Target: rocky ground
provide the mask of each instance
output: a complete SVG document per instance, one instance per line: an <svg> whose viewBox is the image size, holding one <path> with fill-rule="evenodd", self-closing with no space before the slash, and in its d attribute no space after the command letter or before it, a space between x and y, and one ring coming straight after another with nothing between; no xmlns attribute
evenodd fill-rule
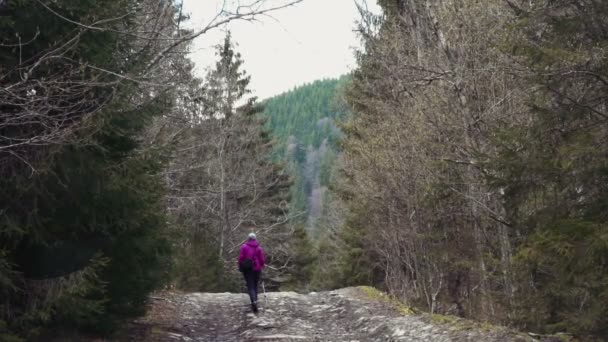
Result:
<svg viewBox="0 0 608 342"><path fill-rule="evenodd" d="M219 342L244 341L330 341L334 342L393 341L528 341L533 340L528 336L503 329L450 317L414 314L370 288L348 288L335 291L305 294L290 292L275 292L260 296L261 308L257 315L251 313L246 295L225 293L218 294L200 293L181 294L166 292L153 297L149 315L132 323L126 335L121 341L215 341Z"/></svg>

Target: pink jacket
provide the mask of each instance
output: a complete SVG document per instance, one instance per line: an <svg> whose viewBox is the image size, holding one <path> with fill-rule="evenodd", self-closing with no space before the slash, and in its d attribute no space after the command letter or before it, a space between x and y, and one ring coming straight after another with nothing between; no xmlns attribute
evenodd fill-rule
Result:
<svg viewBox="0 0 608 342"><path fill-rule="evenodd" d="M258 240L249 240L241 246L238 261L239 265L243 260L248 259L253 259L253 271L257 272L261 271L265 265L265 258L263 250L259 245Z"/></svg>

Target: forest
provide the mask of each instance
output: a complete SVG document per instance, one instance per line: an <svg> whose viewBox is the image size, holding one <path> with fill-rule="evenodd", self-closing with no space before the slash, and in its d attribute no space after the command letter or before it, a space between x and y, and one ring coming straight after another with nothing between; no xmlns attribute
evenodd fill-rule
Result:
<svg viewBox="0 0 608 342"><path fill-rule="evenodd" d="M272 154L272 159L279 163L284 163L293 181L291 192L290 210L295 214L300 214L295 221L300 221L315 240L325 230L319 226L328 209L329 189L334 168L340 150L339 143L343 135L338 125L348 116L347 106L341 95L348 78L320 80L298 87L264 101L264 109L263 117L267 119L266 127L275 140L275 144Z"/></svg>
<svg viewBox="0 0 608 342"><path fill-rule="evenodd" d="M181 2L170 0L7 0L0 2L0 326L0 341L40 340L72 333L106 337L118 333L126 322L145 313L149 296L159 289L192 292L240 292L242 280L235 263L238 250L249 232L257 232L267 253L266 283L269 290L315 291L371 284L418 311L457 316L542 334L566 333L584 340L608 339L608 139L608 2L593 0L377 0L382 11L374 14L361 5L357 31L363 46L355 52L357 65L350 74L311 82L262 101L253 96L246 62L229 30L215 46L215 63L200 77L189 57L194 41L237 20L251 20L302 1L278 1L269 7L247 6L223 11L204 28L189 28Z"/></svg>
<svg viewBox="0 0 608 342"><path fill-rule="evenodd" d="M278 266L269 274L287 284L300 282L290 272L299 260L291 244L305 245L307 237L291 226L288 205L291 182L283 167L269 159L272 143L259 114L264 108L250 95L249 80L229 32L215 47L217 64L203 77L196 77L188 55L193 39L234 20L248 20L294 2L237 13L227 10L199 31L184 28L185 17L180 4L170 1L96 1L62 0L58 1L4 1L0 21L0 173L0 341L42 340L76 331L96 335L111 335L129 320L144 313L150 292L169 287L187 291L239 290L235 255L242 240L253 230L264 236L269 263Z"/></svg>
<svg viewBox="0 0 608 342"><path fill-rule="evenodd" d="M344 126L342 177L338 191L348 210L342 234L346 246L343 273L346 284L366 282L383 287L399 298L435 313L448 313L490 322L499 322L538 332L569 332L585 336L608 337L608 224L608 159L607 92L608 2L588 0L524 1L509 0L465 1L381 0L382 15L365 14L360 27L364 48L358 55L358 66L345 93L354 116Z"/></svg>

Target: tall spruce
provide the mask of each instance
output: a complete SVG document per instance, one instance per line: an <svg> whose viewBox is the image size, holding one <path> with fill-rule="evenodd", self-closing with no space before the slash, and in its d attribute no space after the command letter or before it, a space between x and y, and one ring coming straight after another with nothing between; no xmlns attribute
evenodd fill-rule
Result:
<svg viewBox="0 0 608 342"><path fill-rule="evenodd" d="M165 2L160 12L146 2L125 0L110 2L61 0L52 2L10 1L0 21L3 48L0 52L1 93L0 116L1 145L0 244L0 339L36 338L47 328L83 329L109 333L127 317L142 313L147 295L168 276L169 244L164 232L166 221L163 208L163 188L160 176L164 160L162 151L142 146L141 137L145 127L152 119L168 110L172 106L171 92L148 88L146 82L127 81L128 75L141 75L142 70L159 71L149 63L155 50L154 40L127 33L146 26L139 14L154 12L159 19L156 28L171 31L177 13L170 2ZM166 70L159 79L170 79L171 69ZM119 17L123 20L106 20Z"/></svg>
<svg viewBox="0 0 608 342"><path fill-rule="evenodd" d="M317 239L321 232L317 227L327 207L327 191L330 184L329 179L339 151L338 142L341 136L337 122L347 117L347 111L339 100L340 89L348 78L343 76L341 79L332 79L320 80L293 89L264 101L265 107L264 116L268 118L266 126L277 142L273 151L273 159L285 163L294 180L291 190L291 209L294 214L299 214L298 220L304 223L311 237Z"/></svg>
<svg viewBox="0 0 608 342"><path fill-rule="evenodd" d="M523 124L501 132L497 143L501 153L492 166L496 176L493 181L506 192L506 205L519 233L526 236L516 255L521 288L515 319L533 329L550 332L565 331L608 337L608 309L602 304L608 297L608 187L608 114L606 110L608 102L607 62L605 55L608 51L608 4L604 2L559 0L539 3L513 2L512 7L517 16L506 45L512 52L515 61L529 71L523 78L533 89L526 98L531 118Z"/></svg>

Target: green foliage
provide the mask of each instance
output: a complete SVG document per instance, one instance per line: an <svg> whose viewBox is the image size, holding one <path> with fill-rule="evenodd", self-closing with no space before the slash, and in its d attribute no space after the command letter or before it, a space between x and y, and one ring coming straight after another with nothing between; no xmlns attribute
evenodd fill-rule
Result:
<svg viewBox="0 0 608 342"><path fill-rule="evenodd" d="M102 256L99 252L90 261L89 265L83 270L71 275L65 279L67 284L53 305L51 310L52 320L57 326L63 326L69 329L75 326L91 328L100 323L100 318L106 314L107 294L108 292L106 286L108 282L101 279L100 273L108 266L110 259Z"/></svg>
<svg viewBox="0 0 608 342"><path fill-rule="evenodd" d="M294 227L294 232L289 242L293 259L291 265L293 269L289 274L289 278L281 288L287 290L301 290L306 291L309 287L311 278L313 274L316 257L315 249L303 225L299 224Z"/></svg>
<svg viewBox="0 0 608 342"><path fill-rule="evenodd" d="M530 275L532 286L521 293L519 312L519 320L541 331L567 331L575 328L580 331L606 334L608 310L604 304L608 298L608 266L604 257L608 254L608 227L605 225L577 220L561 220L540 228L537 232L531 235L520 249L516 258L524 274Z"/></svg>
<svg viewBox="0 0 608 342"><path fill-rule="evenodd" d="M185 290L204 292L216 292L225 291L231 287L218 282L224 269L223 265L218 257L214 240L209 229L201 229L193 234L182 234L179 240L187 241L193 247L181 248L176 251L175 258L174 282L178 288ZM181 229L188 232L186 228Z"/></svg>
<svg viewBox="0 0 608 342"><path fill-rule="evenodd" d="M266 126L276 141L272 157L286 164L286 168L293 182L289 207L291 213L297 215L295 237L291 244L295 252L295 260L296 278L290 279L288 287L323 289L335 287L338 283L338 252L332 246L336 239L330 231L336 219L328 217L334 213L332 197L329 190L334 176L334 169L340 154L339 140L343 137L338 123L349 115L346 106L341 100L342 90L349 78L344 76L339 79L320 80L296 88L265 101L264 117L268 119Z"/></svg>
<svg viewBox="0 0 608 342"><path fill-rule="evenodd" d="M363 203L359 203L352 206L346 221L340 232L340 239L344 245L338 255L338 265L336 270L338 277L341 286L354 286L369 285L373 286L378 285L377 280L373 277L379 271L375 266L376 258L373 251L365 245L370 233L364 225L366 212L369 207Z"/></svg>
<svg viewBox="0 0 608 342"><path fill-rule="evenodd" d="M332 241L328 234L325 234L318 239L318 244L316 256L316 264L314 267L310 283L310 288L316 291L339 288L342 284L341 282L339 270L336 264L339 256L339 252L332 243Z"/></svg>
<svg viewBox="0 0 608 342"><path fill-rule="evenodd" d="M272 155L274 160L284 162L292 179L290 210L294 213L304 213L308 215L300 215L298 220L302 223L307 222L307 229L315 239L320 234L317 222L327 203L323 199L322 193L329 187L332 171L339 153L339 141L342 135L337 123L348 115L348 111L340 100L341 89L349 78L345 76L339 79L318 80L310 84L304 85L265 101L264 116L267 120L266 126L276 141Z"/></svg>
<svg viewBox="0 0 608 342"><path fill-rule="evenodd" d="M384 11L381 16L368 15L360 28L366 49L358 56L359 67L353 74L347 97L354 116L343 128L346 136L342 144L346 160L339 195L348 207L348 217L342 231L345 283L378 282L413 303L424 302L431 311L453 310L456 314L516 323L523 328L551 333L559 331L576 334L584 340L607 339L605 301L608 293L606 235L608 228L607 148L608 134L607 94L608 2L587 0L459 2L458 10L428 1L378 1Z"/></svg>
<svg viewBox="0 0 608 342"><path fill-rule="evenodd" d="M87 23L137 12L141 5L140 1L122 0L109 2L63 0L54 2L10 1L9 15L0 21L1 37L19 37L25 45L0 51L0 69L9 71L1 86L21 81L26 76L14 71L22 61L34 61L48 50L67 44L72 46L59 58L36 65L28 77L41 80L56 74L67 73L83 84L112 82L112 86L60 99L48 115L64 116L66 121L86 115L86 124L81 129L62 133L71 136L64 144L33 146L26 152L39 157L36 164L2 169L0 203L0 290L4 299L0 305L0 337L9 339L18 336L33 339L47 329L79 329L110 334L125 318L143 313L146 296L168 277L170 244L165 232L164 187L160 173L166 161L166 151L156 148L143 148L141 135L151 120L169 110L173 100L163 95L154 98L137 84L117 83L109 73L98 72L84 65L126 73L140 68L146 54L141 52L142 59L126 58L135 48L135 36L119 33L133 27L133 17L125 16L109 25L107 30L85 30L51 12L61 13L72 21ZM2 127L2 136L13 136L19 128ZM13 108L2 104L0 110L10 112Z"/></svg>
<svg viewBox="0 0 608 342"><path fill-rule="evenodd" d="M5 321L1 320L0 321L0 340L7 342L24 342L25 340L12 333L8 330L8 326Z"/></svg>
<svg viewBox="0 0 608 342"><path fill-rule="evenodd" d="M606 209L607 164L605 139L608 129L603 112L608 87L603 80L608 64L604 58L597 58L598 51L605 51L608 41L604 17L608 14L608 6L604 3L586 1L583 7L576 6L573 2L562 0L547 6L540 4L525 5L508 39L508 44L525 66L534 72L525 81L535 86L537 91L529 94L530 119L526 124L503 130L496 136L500 154L494 161L492 182L505 189L505 203L524 238L517 251L518 278L524 288L517 304L517 318L519 323L540 330L549 332L566 331L585 335L608 336L605 308L598 303L605 302L608 291L606 235L608 231ZM538 37L538 31L542 26L543 34Z"/></svg>
<svg viewBox="0 0 608 342"><path fill-rule="evenodd" d="M340 138L341 134L337 128L335 122L341 120L347 115L347 111L337 98L339 87L348 80L346 76L339 79L318 80L310 84L301 86L265 101L265 107L264 116L268 118L267 125L269 130L278 141L274 154L275 157L280 159L288 153L294 153L294 159L301 163L305 159L304 151L309 146L317 148L327 139L334 148L336 143ZM296 151L288 152L289 144L298 144ZM291 136L296 140L288 141Z"/></svg>
<svg viewBox="0 0 608 342"><path fill-rule="evenodd" d="M79 327L110 332L118 321L142 312L147 294L165 279L168 265L169 243L164 232L165 223L162 180L158 175L164 160L156 153L140 154L133 150L137 147L135 137L152 115L157 115L162 108L153 103L133 113L106 112L96 134L89 138L92 144L87 146L67 146L56 152L52 166L48 171L36 177L34 186L20 188L23 183L2 184L9 194L19 193L19 201L8 201L2 225L18 225L24 233L12 255L13 262L17 264L26 279L45 279L69 276L84 269L91 269L79 278L77 288L68 291L68 297L59 296L53 308L68 303L59 314L51 316L58 326ZM26 205L31 206L28 212L21 211ZM95 258L96 253L103 255L103 259Z"/></svg>
<svg viewBox="0 0 608 342"><path fill-rule="evenodd" d="M362 286L358 288L370 299L382 302L392 307L396 310L401 314L405 316L414 314L416 311L412 308L409 307L402 302L397 299L386 294L373 287L367 286Z"/></svg>

